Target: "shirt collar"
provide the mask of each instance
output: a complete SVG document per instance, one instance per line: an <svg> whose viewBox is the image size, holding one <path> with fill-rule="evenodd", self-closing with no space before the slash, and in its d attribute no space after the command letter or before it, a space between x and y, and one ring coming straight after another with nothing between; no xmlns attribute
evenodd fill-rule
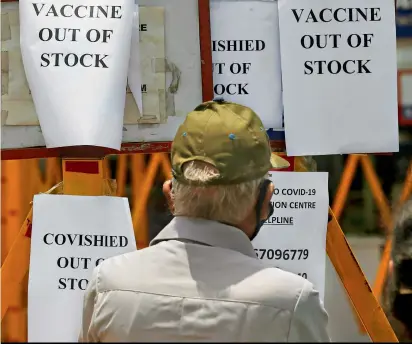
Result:
<svg viewBox="0 0 412 344"><path fill-rule="evenodd" d="M250 240L245 233L238 228L215 221L198 218L193 218L181 216L178 216L173 218L171 222L150 242L150 246L155 245L162 241L177 239L183 239L197 242L212 246L234 250L246 255L256 258L256 254Z"/></svg>

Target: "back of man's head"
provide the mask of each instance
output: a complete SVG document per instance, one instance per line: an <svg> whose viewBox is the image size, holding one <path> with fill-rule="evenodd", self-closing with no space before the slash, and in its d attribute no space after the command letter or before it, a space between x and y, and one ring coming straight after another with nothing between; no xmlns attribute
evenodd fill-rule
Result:
<svg viewBox="0 0 412 344"><path fill-rule="evenodd" d="M174 205L174 215L203 218L230 224L239 224L253 208L255 204L260 184L263 178L259 178L235 184L227 185L214 185L206 186L210 181L219 177L219 171L211 164L196 160L185 163L183 167L183 176L188 180L195 182L195 184L188 184L182 183L175 179L173 180L172 197Z"/></svg>
<svg viewBox="0 0 412 344"><path fill-rule="evenodd" d="M271 167L271 151L268 136L259 117L249 108L238 104L222 101L211 101L199 105L193 112L189 113L184 122L178 130L172 145L172 166L173 170L172 195L175 216L199 217L230 224L238 224L254 207L260 184Z"/></svg>

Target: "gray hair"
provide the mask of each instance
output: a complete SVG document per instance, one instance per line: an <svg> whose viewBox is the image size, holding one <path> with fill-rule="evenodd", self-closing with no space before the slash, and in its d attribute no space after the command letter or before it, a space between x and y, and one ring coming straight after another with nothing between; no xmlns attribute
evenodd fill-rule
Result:
<svg viewBox="0 0 412 344"><path fill-rule="evenodd" d="M196 182L197 185L191 185L180 183L177 180L173 179L172 198L174 205L174 215L203 218L230 224L237 224L244 220L248 213L252 210L255 205L260 183L262 182L263 178L238 184L230 185L224 185L202 186L202 184L219 177L219 172L213 165L200 161L193 161L186 163L183 167L183 172L185 180Z"/></svg>

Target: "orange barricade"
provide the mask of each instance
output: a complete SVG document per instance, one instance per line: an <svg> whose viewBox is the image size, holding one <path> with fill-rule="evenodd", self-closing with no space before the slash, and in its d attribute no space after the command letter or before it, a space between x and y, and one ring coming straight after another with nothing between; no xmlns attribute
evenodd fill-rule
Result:
<svg viewBox="0 0 412 344"><path fill-rule="evenodd" d="M370 188L381 217L384 227L388 236L384 248L373 289L374 294L378 300L380 299L386 279L390 257L391 240L390 235L393 228L392 210L386 197L382 189L381 184L373 166L372 162L369 156L362 154L356 155L354 154L349 156L342 174L341 180L334 199L332 209L338 221L345 206L346 199L357 168L360 161L363 172ZM412 161L409 167L400 198L397 204L397 207L401 206L410 196L412 189ZM359 329L362 333L366 333L364 327L358 320ZM355 317L359 320L356 311L354 310Z"/></svg>

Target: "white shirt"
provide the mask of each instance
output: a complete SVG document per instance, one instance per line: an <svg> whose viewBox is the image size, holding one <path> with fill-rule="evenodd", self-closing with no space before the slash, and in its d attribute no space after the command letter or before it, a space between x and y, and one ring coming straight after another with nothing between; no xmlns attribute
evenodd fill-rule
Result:
<svg viewBox="0 0 412 344"><path fill-rule="evenodd" d="M97 342L191 341L274 342L294 342L298 341L321 342L330 341L326 328L328 317L318 293L310 282L294 274L272 267L268 267L257 258L250 240L241 230L221 223L200 219L176 217L159 234L147 248L105 260L95 270L85 296L83 323L80 341Z"/></svg>

